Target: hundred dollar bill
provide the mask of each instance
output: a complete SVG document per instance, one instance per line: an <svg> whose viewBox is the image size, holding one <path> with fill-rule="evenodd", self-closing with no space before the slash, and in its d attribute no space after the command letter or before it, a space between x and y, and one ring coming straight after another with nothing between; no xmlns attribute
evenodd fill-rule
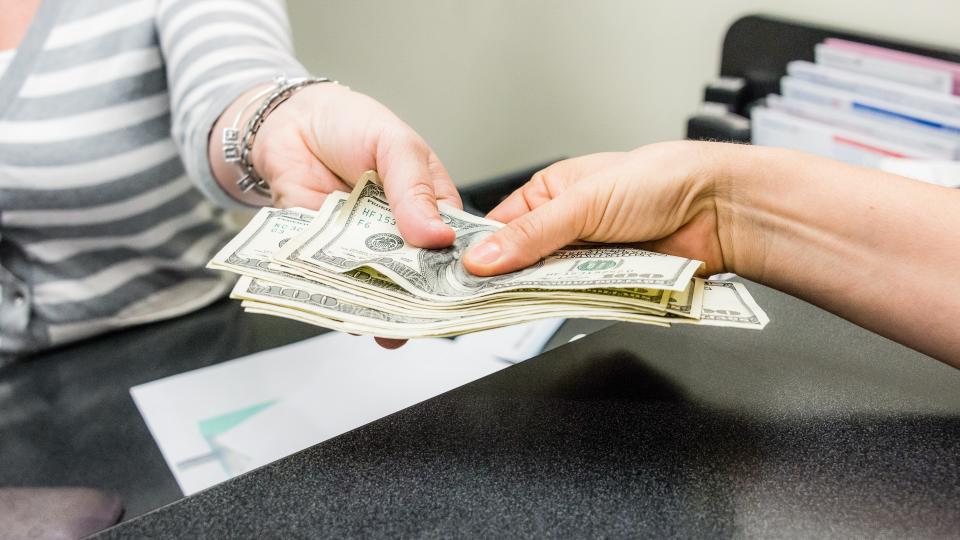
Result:
<svg viewBox="0 0 960 540"><path fill-rule="evenodd" d="M241 231L216 254L208 264L208 268L221 269L268 279L275 279L286 274L300 279L303 275L290 273L288 269L271 261L273 254L287 242L310 226L318 215L328 215L333 216L346 200L347 194L340 192L335 192L327 196L320 210L316 212L301 208L280 209L276 208L262 208ZM329 220L324 220L322 227L329 225Z"/></svg>
<svg viewBox="0 0 960 540"><path fill-rule="evenodd" d="M543 290L534 289L513 291L507 296L492 295L448 305L418 306L410 302L411 294L374 270L363 267L332 275L322 272L310 272L282 264L271 260L276 251L316 221L322 224L316 229L321 232L330 226L347 197L345 193L333 192L317 212L299 208L285 209L263 208L241 232L214 256L207 267L227 270L327 295L360 306L407 314L435 315L438 309L461 311L468 307L473 310L497 310L500 303L523 301L527 303L579 303L597 305L629 306L637 311L654 312L665 311L671 292L657 289L590 289L579 291L558 291L546 297Z"/></svg>
<svg viewBox="0 0 960 540"><path fill-rule="evenodd" d="M308 313L282 306L246 300L241 303L247 313L276 316L327 328L338 331L362 335L399 339L432 338L448 337L497 328L514 324L520 324L544 318L554 318L558 315L547 313L515 320L498 320L485 325L478 325L470 328L460 329L444 329L413 333L408 330L401 330L396 333L390 329L383 329L363 328L333 320L317 317ZM650 322L645 324L664 326L670 325L659 322ZM619 320L616 316L611 316L609 320Z"/></svg>
<svg viewBox="0 0 960 540"><path fill-rule="evenodd" d="M430 337L446 337L528 322L545 318L583 318L632 322L667 327L671 325L661 316L642 315L592 308L576 308L569 310L560 309L555 306L546 306L541 310L506 311L499 317L489 317L464 321L460 324L439 324L427 327L418 327L399 324L368 324L336 319L321 313L307 311L280 304L255 300L243 299L242 305L246 308L254 307L260 312L295 313L301 321L315 325L362 335L403 339Z"/></svg>
<svg viewBox="0 0 960 540"><path fill-rule="evenodd" d="M705 284L705 280L698 278L693 278L684 291L680 292L671 292L669 296L666 312L670 314L688 318L697 319L701 317L703 299Z"/></svg>
<svg viewBox="0 0 960 540"><path fill-rule="evenodd" d="M436 317L415 317L372 309L348 303L331 296L254 278L243 276L234 288L231 297L253 303L261 311L266 310L269 305L286 312L294 309L301 319L309 319L310 323L337 329L348 328L350 332L385 337L398 337L402 338L451 335L550 317L571 317L625 320L669 326L663 316L642 314L629 308L610 306L565 305L561 303L522 304L504 307L497 310L479 313L467 311L456 317L446 314ZM331 321L338 323L334 327L325 323Z"/></svg>
<svg viewBox="0 0 960 540"><path fill-rule="evenodd" d="M668 326L671 322L759 329L769 321L742 284L693 278L701 262L624 247L581 245L565 248L532 267L510 275L487 278L472 277L460 264L460 255L468 247L503 225L449 208L441 207L441 214L457 233L457 244L445 250L423 250L406 245L399 234L375 175L367 175L350 195L338 191L328 196L320 210L263 208L240 233L217 253L207 266L242 274L231 296L241 300L246 311L278 316L352 333L401 338L450 336L551 317L607 319Z"/></svg>
<svg viewBox="0 0 960 540"><path fill-rule="evenodd" d="M523 289L573 289L642 288L683 291L702 262L623 246L571 246L560 250L528 268L509 274L492 277L478 277L467 272L459 259L468 248L496 231L502 224L474 216L445 205L441 206L441 217L457 234L454 245L447 249L431 250L409 246L401 237L383 190L373 173L367 173L358 183L331 226L315 222L306 231L283 246L273 257L276 262L310 272L342 273L361 267L369 267L384 275L419 299L435 303L450 303Z"/></svg>
<svg viewBox="0 0 960 540"><path fill-rule="evenodd" d="M300 287L281 284L247 276L241 276L231 293L231 298L246 300L250 300L284 306L310 313L317 313L338 321L365 324L373 326L379 323L392 323L410 325L428 325L442 320L432 317L420 317L388 312L344 301L332 295Z"/></svg>
<svg viewBox="0 0 960 540"><path fill-rule="evenodd" d="M731 327L761 330L768 324L769 318L752 297L743 284L729 281L704 281L704 287L702 311L699 320L680 318L671 318L670 323L682 323L709 326Z"/></svg>
<svg viewBox="0 0 960 540"><path fill-rule="evenodd" d="M224 270L296 286L311 288L314 292L327 294L355 304L376 307L396 296L411 296L406 291L391 281L368 269L357 269L342 277L363 284L368 290L361 293L346 287L331 287L330 283L316 279L301 271L277 263L271 260L273 254L288 241L304 230L316 219L322 220L323 227L329 225L336 212L349 196L341 191L329 194L317 212L300 208L281 209L273 208L262 208L251 220L242 231L220 250L208 264L209 268ZM376 298L376 291L371 289L390 290L395 296ZM405 308L405 304L397 303L397 309Z"/></svg>
<svg viewBox="0 0 960 540"><path fill-rule="evenodd" d="M320 317L301 311L282 306L245 300L241 304L246 312L251 313L275 316L286 318L339 331L362 335L400 339L409 339L439 337L450 337L548 318L554 318L563 316L549 311L511 319L497 319L485 324L464 328L449 328L432 330L424 332L412 332L405 328L396 333L389 329L364 328ZM624 321L621 315L593 313L592 318L603 320ZM626 321L655 326L669 327L669 324L655 319L648 320Z"/></svg>

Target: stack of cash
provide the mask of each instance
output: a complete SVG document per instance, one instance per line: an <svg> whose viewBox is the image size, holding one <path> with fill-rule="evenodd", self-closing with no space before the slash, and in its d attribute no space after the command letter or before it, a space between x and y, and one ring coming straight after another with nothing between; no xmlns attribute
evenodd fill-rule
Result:
<svg viewBox="0 0 960 540"><path fill-rule="evenodd" d="M263 208L207 265L242 275L230 296L241 300L246 311L283 317L340 331L391 338L406 338L451 336L552 317L607 319L657 325L690 324L762 329L769 320L741 283L706 280L694 277L702 262L626 246L583 244L568 246L523 270L495 277L478 277L467 272L459 259L466 250L504 225L441 204L441 216L457 233L453 247L435 250L410 246L401 236L377 175L370 171L362 177L351 194L336 192L327 197L320 210Z"/></svg>

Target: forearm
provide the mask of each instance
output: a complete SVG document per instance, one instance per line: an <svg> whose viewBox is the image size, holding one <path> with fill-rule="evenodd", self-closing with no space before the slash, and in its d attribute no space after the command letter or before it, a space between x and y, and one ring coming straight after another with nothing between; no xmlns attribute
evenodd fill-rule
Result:
<svg viewBox="0 0 960 540"><path fill-rule="evenodd" d="M241 132L249 119L254 114L255 106L247 107L253 98L264 89L273 85L265 84L256 86L238 97L224 112L216 122L211 130L208 147L208 155L213 174L217 182L223 190L235 200L253 206L262 206L271 204L270 199L251 191L245 193L240 190L237 183L242 174L238 164L225 161L223 151L222 137L224 129L234 127L234 121Z"/></svg>
<svg viewBox="0 0 960 540"><path fill-rule="evenodd" d="M225 2L193 0L158 0L155 4L155 25L164 60L171 110L171 135L177 145L188 174L201 192L217 205L227 208L238 206L237 200L258 205L265 201L238 196L233 184L239 175L224 166L219 149L223 126L232 122L234 107L246 101L242 95L255 86L269 84L279 74L292 78L307 76L307 70L295 60L292 49L287 18L282 2L271 1L243 2Z"/></svg>
<svg viewBox="0 0 960 540"><path fill-rule="evenodd" d="M959 367L960 363L960 283L953 274L960 263L960 191L924 184L897 176L786 150L750 147L732 147L718 182L718 219L725 264L736 273L787 292L829 310L860 325Z"/></svg>

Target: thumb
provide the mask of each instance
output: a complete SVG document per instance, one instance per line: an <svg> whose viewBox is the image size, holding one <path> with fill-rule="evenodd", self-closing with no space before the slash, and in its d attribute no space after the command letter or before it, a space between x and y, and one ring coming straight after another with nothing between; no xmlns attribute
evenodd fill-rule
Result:
<svg viewBox="0 0 960 540"><path fill-rule="evenodd" d="M377 165L378 173L382 176L384 189L396 218L398 227L403 237L416 246L433 249L446 247L453 243L455 234L451 227L443 222L439 213L431 165L435 160L428 146L412 132L402 132L385 138L378 150Z"/></svg>
<svg viewBox="0 0 960 540"><path fill-rule="evenodd" d="M579 194L580 190L572 189L515 219L482 242L470 248L464 255L462 260L467 270L476 275L487 276L506 273L527 267L560 248L578 240L584 231L587 219L585 194Z"/></svg>

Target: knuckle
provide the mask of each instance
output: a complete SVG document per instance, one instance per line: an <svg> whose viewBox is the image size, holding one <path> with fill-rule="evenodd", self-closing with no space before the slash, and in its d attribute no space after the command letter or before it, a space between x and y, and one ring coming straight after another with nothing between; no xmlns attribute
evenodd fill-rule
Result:
<svg viewBox="0 0 960 540"><path fill-rule="evenodd" d="M525 216L524 218L519 219L512 223L509 227L512 234L513 238L517 244L525 245L537 241L542 237L543 231L543 226L539 219Z"/></svg>
<svg viewBox="0 0 960 540"><path fill-rule="evenodd" d="M414 131L410 128L404 125L390 125L383 128L381 135L382 140L387 144L389 148L402 149L414 149L418 151L425 151L430 152L424 140Z"/></svg>
<svg viewBox="0 0 960 540"><path fill-rule="evenodd" d="M435 197L433 189L427 182L419 181L410 186L407 190L407 195L413 199L428 199L432 201Z"/></svg>
<svg viewBox="0 0 960 540"><path fill-rule="evenodd" d="M595 189L579 189L573 196L580 204L573 205L569 222L579 239L589 239L595 235L598 226L604 218L604 211L609 202L609 196L599 196Z"/></svg>
<svg viewBox="0 0 960 540"><path fill-rule="evenodd" d="M533 174L529 182L524 186L528 186L536 184L540 184L544 182L544 178L549 174L552 166L547 168L540 170Z"/></svg>
<svg viewBox="0 0 960 540"><path fill-rule="evenodd" d="M528 208L533 209L551 199L551 193L548 185L549 185L545 171L540 171L534 175L530 182L526 184L521 188L520 193Z"/></svg>
<svg viewBox="0 0 960 540"><path fill-rule="evenodd" d="M370 132L372 136L370 142L375 148L375 155L378 162L394 160L401 160L403 155L412 154L419 154L423 152L421 146L426 146L419 139L415 132L404 126L389 124L380 126Z"/></svg>
<svg viewBox="0 0 960 540"><path fill-rule="evenodd" d="M539 171L533 176L541 176L554 175L559 173L569 167L573 159L564 159L559 161L558 161L551 164Z"/></svg>
<svg viewBox="0 0 960 540"><path fill-rule="evenodd" d="M438 190L437 199L446 203L457 207L462 208L463 204L460 196L455 189L450 190L442 190L442 192Z"/></svg>
<svg viewBox="0 0 960 540"><path fill-rule="evenodd" d="M544 171L540 171L524 186L526 191L533 196L539 196L541 197L549 195L548 182L548 173Z"/></svg>

